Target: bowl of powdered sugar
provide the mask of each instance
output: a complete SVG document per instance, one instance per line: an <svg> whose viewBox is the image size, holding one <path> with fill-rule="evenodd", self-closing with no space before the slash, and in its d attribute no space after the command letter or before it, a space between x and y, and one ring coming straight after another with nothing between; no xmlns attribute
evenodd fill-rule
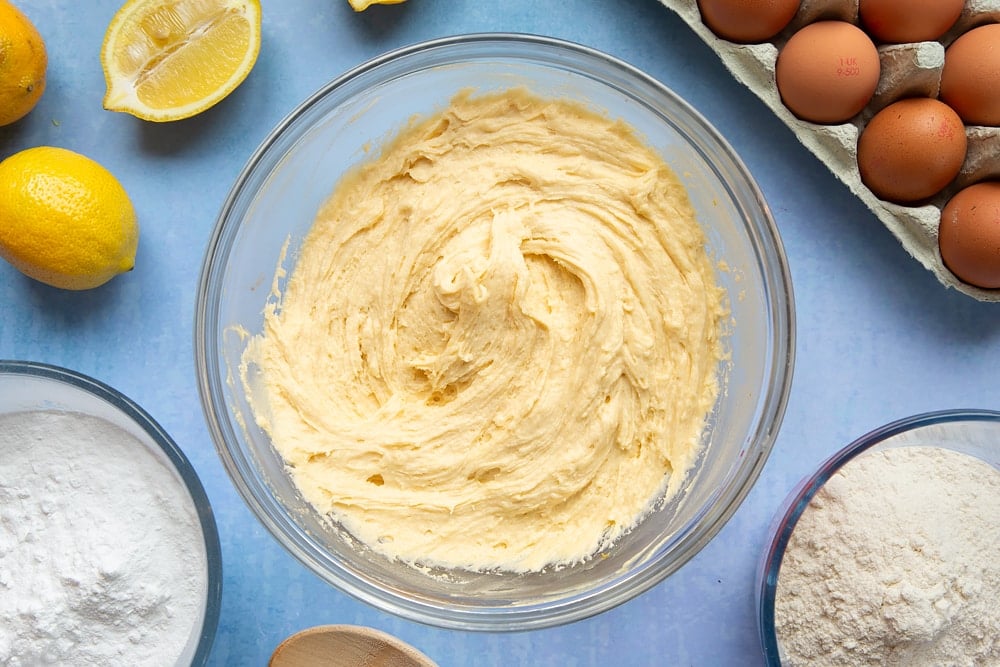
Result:
<svg viewBox="0 0 1000 667"><path fill-rule="evenodd" d="M99 381L65 369L33 362L0 361L0 665L200 665L206 662L218 621L221 593L221 557L215 521L203 487L185 455L156 422L134 402Z"/></svg>
<svg viewBox="0 0 1000 667"><path fill-rule="evenodd" d="M1000 428L1000 411L953 410L924 414L894 422L865 435L830 458L795 488L776 517L766 552L760 564L757 592L760 637L768 665L898 665L907 667L1000 665Z"/></svg>

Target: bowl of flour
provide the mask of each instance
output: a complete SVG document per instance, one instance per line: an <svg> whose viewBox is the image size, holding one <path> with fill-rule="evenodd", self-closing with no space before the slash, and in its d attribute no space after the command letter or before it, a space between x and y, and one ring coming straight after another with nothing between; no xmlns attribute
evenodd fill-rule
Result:
<svg viewBox="0 0 1000 667"><path fill-rule="evenodd" d="M206 663L217 626L221 595L221 557L217 531L210 504L193 467L172 439L140 406L103 383L70 370L34 362L0 361L0 665L201 665Z"/></svg>
<svg viewBox="0 0 1000 667"><path fill-rule="evenodd" d="M918 667L934 665L1000 665L1000 568L1000 412L980 410L950 410L919 415L888 424L864 436L831 457L795 488L776 517L765 556L760 564L757 595L760 638L768 665L876 665Z"/></svg>

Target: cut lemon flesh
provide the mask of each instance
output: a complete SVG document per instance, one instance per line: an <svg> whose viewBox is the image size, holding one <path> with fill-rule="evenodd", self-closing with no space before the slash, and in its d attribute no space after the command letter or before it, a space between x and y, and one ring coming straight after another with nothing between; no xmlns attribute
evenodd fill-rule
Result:
<svg viewBox="0 0 1000 667"><path fill-rule="evenodd" d="M168 121L188 118L214 105L235 89L251 71L259 52L261 11L259 0L129 0L116 14L106 32L102 50L102 61L107 87L103 108L128 113L147 120Z"/></svg>

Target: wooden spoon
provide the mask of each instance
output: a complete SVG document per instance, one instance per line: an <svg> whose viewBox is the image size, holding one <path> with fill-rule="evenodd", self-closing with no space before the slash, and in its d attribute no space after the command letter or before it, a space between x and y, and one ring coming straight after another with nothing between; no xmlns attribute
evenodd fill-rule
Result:
<svg viewBox="0 0 1000 667"><path fill-rule="evenodd" d="M273 653L268 667L437 667L436 663L416 649L390 634L368 627L345 625L325 625L305 629L285 639Z"/></svg>

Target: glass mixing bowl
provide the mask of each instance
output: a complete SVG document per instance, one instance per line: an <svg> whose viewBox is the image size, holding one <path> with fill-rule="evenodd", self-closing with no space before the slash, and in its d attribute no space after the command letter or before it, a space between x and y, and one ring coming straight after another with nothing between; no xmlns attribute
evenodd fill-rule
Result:
<svg viewBox="0 0 1000 667"><path fill-rule="evenodd" d="M320 89L280 123L251 157L223 205L205 257L197 298L195 329L196 364L204 412L224 466L249 507L286 549L328 582L374 606L414 620L462 629L508 630L544 627L592 615L632 598L677 570L706 544L730 518L755 481L769 453L783 415L792 375L794 343L793 297L782 245L767 205L745 166L707 121L663 85L625 63L588 48L558 40L527 35L481 34L446 38L404 48L367 62ZM284 255L293 259L319 208L341 175L414 116L439 111L459 90L490 91L522 86L538 95L573 99L628 123L666 160L686 186L719 268L717 280L727 293L733 319L724 341L729 357L719 368L722 388L704 435L704 446L685 489L617 543L606 557L559 570L521 576L451 571L436 577L377 555L325 520L302 498L265 433L257 427L240 385L238 368L247 336L261 332L264 306L274 294L276 269Z"/></svg>
<svg viewBox="0 0 1000 667"><path fill-rule="evenodd" d="M184 487L193 510L197 515L204 541L206 566L204 600L199 617L191 619L191 632L176 664L198 666L206 664L215 638L221 607L222 583L222 558L216 523L209 500L195 470L180 448L153 418L142 408L123 394L99 381L72 370L42 363L26 361L0 360L0 414L41 411L79 413L103 419L130 434L158 460L174 472L178 484Z"/></svg>
<svg viewBox="0 0 1000 667"><path fill-rule="evenodd" d="M767 665L777 667L782 664L781 645L775 629L775 604L781 565L792 532L813 498L826 482L843 467L863 454L899 447L941 447L977 458L1000 470L1000 412L985 410L944 410L904 418L881 427L859 438L821 463L816 471L801 481L785 499L772 522L766 548L758 564L755 590L759 638Z"/></svg>

